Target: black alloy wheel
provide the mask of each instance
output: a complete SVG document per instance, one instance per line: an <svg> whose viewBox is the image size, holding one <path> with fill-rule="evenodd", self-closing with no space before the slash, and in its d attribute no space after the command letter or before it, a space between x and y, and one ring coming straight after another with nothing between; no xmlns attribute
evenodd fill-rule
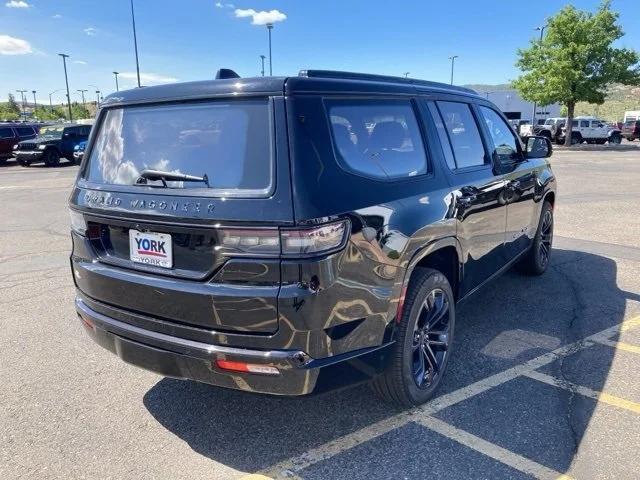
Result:
<svg viewBox="0 0 640 480"><path fill-rule="evenodd" d="M448 353L450 340L449 331L450 322L449 313L449 301L443 290L436 288L429 292L421 307L419 315L414 327L412 348L413 352L412 363L412 374L417 386L422 389L430 387L441 373Z"/></svg>

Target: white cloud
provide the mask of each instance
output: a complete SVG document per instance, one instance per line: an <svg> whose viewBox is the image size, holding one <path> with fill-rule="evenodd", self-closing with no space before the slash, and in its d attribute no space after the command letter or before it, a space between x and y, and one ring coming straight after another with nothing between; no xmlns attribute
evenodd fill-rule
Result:
<svg viewBox="0 0 640 480"><path fill-rule="evenodd" d="M97 29L93 27L88 27L83 30L86 35L91 36L95 36L97 33Z"/></svg>
<svg viewBox="0 0 640 480"><path fill-rule="evenodd" d="M9 0L5 5L6 7L11 8L29 8L30 6L28 3L22 0Z"/></svg>
<svg viewBox="0 0 640 480"><path fill-rule="evenodd" d="M265 25L269 23L274 23L283 21L288 17L283 13L276 9L268 11L257 11L253 9L237 9L234 11L236 18L241 18L252 17L252 25Z"/></svg>
<svg viewBox="0 0 640 480"><path fill-rule="evenodd" d="M235 8L235 5L231 3L224 3L219 1L215 3L215 7L218 8L222 9L223 8L227 8L231 9Z"/></svg>
<svg viewBox="0 0 640 480"><path fill-rule="evenodd" d="M0 55L20 55L33 53L33 49L28 41L6 35L0 35Z"/></svg>
<svg viewBox="0 0 640 480"><path fill-rule="evenodd" d="M87 62L82 60L74 60L73 63L76 64L83 65L87 65Z"/></svg>
<svg viewBox="0 0 640 480"><path fill-rule="evenodd" d="M179 80L173 77L161 75L153 73L145 73L141 72L140 75L141 83L144 85L170 83L176 82ZM119 74L119 78L120 77L127 80L137 80L137 76L136 72L123 72Z"/></svg>
<svg viewBox="0 0 640 480"><path fill-rule="evenodd" d="M63 18L62 17L62 15L60 14L56 14L52 16L52 18L57 19Z"/></svg>

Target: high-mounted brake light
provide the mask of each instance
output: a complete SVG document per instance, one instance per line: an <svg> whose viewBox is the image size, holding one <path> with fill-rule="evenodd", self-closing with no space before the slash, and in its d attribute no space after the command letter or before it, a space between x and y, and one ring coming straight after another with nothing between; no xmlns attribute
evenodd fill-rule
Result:
<svg viewBox="0 0 640 480"><path fill-rule="evenodd" d="M243 362L224 360L219 359L214 362L217 367L224 370L237 372L252 373L271 375L279 375L280 373L276 367L266 365L254 364Z"/></svg>

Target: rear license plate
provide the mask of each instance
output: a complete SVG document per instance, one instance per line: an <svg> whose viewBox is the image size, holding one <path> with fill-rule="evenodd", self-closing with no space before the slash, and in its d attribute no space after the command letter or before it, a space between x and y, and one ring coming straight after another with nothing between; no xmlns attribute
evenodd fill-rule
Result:
<svg viewBox="0 0 640 480"><path fill-rule="evenodd" d="M132 229L129 230L130 256L131 261L158 267L168 268L172 268L172 244L171 235L151 232L142 232Z"/></svg>

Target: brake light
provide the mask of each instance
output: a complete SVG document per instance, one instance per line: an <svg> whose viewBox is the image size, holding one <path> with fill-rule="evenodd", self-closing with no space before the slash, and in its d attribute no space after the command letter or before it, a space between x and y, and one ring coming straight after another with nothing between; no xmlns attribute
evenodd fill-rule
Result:
<svg viewBox="0 0 640 480"><path fill-rule="evenodd" d="M236 255L277 255L281 254L294 257L315 255L333 250L343 246L348 235L348 221L334 223L311 228L281 229L221 229L221 240L218 249L231 256Z"/></svg>
<svg viewBox="0 0 640 480"><path fill-rule="evenodd" d="M286 255L306 255L319 253L332 250L341 246L345 239L346 228L347 222L341 222L310 229L300 230L283 230L281 233L282 253Z"/></svg>
<svg viewBox="0 0 640 480"><path fill-rule="evenodd" d="M218 368L229 371L270 375L279 375L280 373L278 369L274 367L266 365L254 364L243 362L224 360L216 360L214 363Z"/></svg>

